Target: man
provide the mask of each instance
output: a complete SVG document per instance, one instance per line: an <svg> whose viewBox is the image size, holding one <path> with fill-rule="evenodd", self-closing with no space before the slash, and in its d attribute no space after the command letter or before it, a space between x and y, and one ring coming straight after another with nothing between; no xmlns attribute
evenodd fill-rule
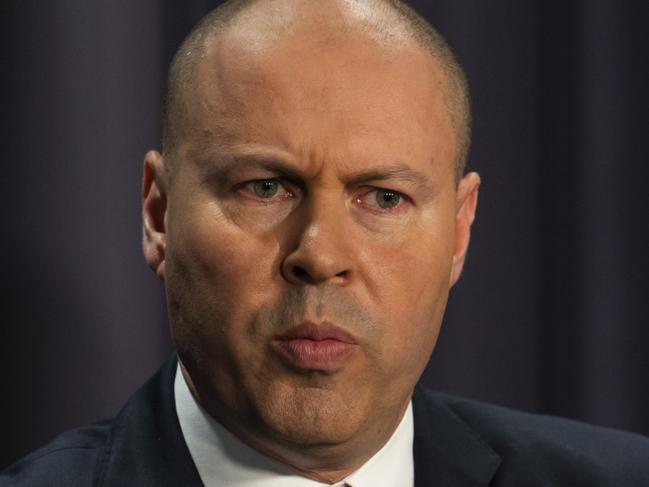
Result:
<svg viewBox="0 0 649 487"><path fill-rule="evenodd" d="M165 283L171 329L179 360L171 362L131 399L116 419L67 433L9 469L1 479L1 485L100 485L411 486L649 486L649 439L563 420L533 416L433 393L416 385L435 345L449 290L461 275L477 203L479 175L463 170L468 149L470 120L465 78L447 46L431 27L397 0L260 0L232 2L209 14L180 47L170 71L162 151L145 155L143 191L144 252L147 263Z"/></svg>

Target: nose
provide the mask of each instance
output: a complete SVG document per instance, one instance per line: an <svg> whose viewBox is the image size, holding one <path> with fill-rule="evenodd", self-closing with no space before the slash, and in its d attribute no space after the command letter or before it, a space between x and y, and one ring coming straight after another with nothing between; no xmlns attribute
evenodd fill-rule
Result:
<svg viewBox="0 0 649 487"><path fill-rule="evenodd" d="M298 285L327 283L342 286L346 285L352 277L353 255L353 248L346 222L346 211L343 204L338 202L334 203L330 201L313 202L304 209L304 213L300 216L301 222L297 225L292 250L287 254L282 263L282 274L288 282Z"/></svg>

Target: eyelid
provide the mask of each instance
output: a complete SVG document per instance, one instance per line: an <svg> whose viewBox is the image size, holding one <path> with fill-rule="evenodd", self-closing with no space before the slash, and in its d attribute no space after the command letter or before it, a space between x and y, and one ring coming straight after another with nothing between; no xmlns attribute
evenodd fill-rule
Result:
<svg viewBox="0 0 649 487"><path fill-rule="evenodd" d="M395 193L401 196L405 200L411 201L412 199L408 194L401 190L395 189L391 187L368 185L358 189L358 193L366 194L370 193L374 191L382 191Z"/></svg>

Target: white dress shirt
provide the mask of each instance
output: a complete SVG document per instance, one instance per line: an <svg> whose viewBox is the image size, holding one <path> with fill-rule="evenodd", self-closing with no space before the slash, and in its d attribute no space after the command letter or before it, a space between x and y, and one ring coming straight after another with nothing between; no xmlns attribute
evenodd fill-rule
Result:
<svg viewBox="0 0 649 487"><path fill-rule="evenodd" d="M202 481L208 487L322 487L328 485L304 477L270 459L243 443L205 412L192 395L178 366L174 386L177 415L184 438ZM412 452L414 429L411 402L402 420L389 440L378 452L356 471L333 486L368 487L412 487L414 483L414 465Z"/></svg>

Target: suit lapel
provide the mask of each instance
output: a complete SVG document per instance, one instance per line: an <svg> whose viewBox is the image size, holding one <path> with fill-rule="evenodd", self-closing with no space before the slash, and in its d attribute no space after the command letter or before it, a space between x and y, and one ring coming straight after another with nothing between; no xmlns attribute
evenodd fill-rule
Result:
<svg viewBox="0 0 649 487"><path fill-rule="evenodd" d="M118 485L199 487L203 485L184 440L177 418L174 401L173 386L177 362L174 355L153 378L138 391L126 404L115 420L110 440L107 446L98 484L108 486Z"/></svg>
<svg viewBox="0 0 649 487"><path fill-rule="evenodd" d="M489 446L433 393L418 386L413 395L413 409L415 432L414 441L415 487L478 487L488 485L500 465L501 459Z"/></svg>

